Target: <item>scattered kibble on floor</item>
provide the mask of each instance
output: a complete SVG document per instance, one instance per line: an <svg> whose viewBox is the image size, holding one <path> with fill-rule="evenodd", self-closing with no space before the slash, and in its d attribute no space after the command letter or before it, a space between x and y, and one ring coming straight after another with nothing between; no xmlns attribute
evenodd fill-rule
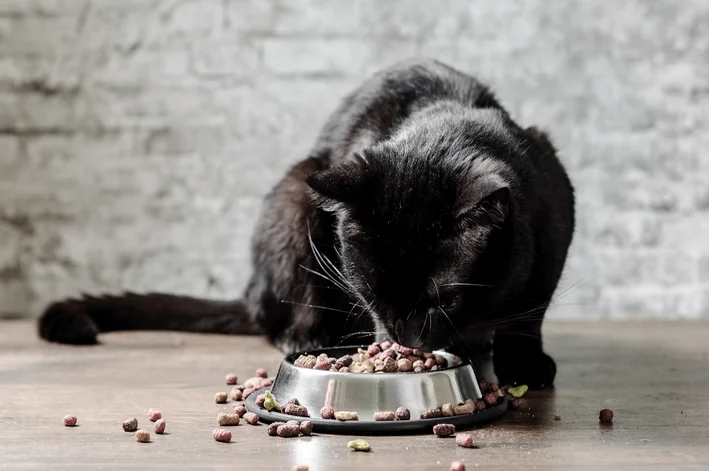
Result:
<svg viewBox="0 0 709 471"><path fill-rule="evenodd" d="M76 425L77 423L77 417L73 415L65 415L63 419L63 421L64 425L68 427L72 427Z"/></svg>
<svg viewBox="0 0 709 471"><path fill-rule="evenodd" d="M612 410L608 409L604 409L600 411L599 416L599 421L602 423L612 423L614 416L614 414Z"/></svg>
<svg viewBox="0 0 709 471"><path fill-rule="evenodd" d="M347 443L347 447L356 451L361 451L366 452L370 451L370 444L365 440L361 439L357 439L351 441Z"/></svg>

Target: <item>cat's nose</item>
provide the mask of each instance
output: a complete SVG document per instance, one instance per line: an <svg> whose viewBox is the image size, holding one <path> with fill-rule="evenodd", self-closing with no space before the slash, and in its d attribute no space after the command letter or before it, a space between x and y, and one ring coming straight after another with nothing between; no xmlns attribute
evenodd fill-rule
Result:
<svg viewBox="0 0 709 471"><path fill-rule="evenodd" d="M415 318L411 318L408 320L399 319L394 324L394 338L396 342L406 347L426 350L427 347L430 340L430 330L428 324L424 322L424 319Z"/></svg>

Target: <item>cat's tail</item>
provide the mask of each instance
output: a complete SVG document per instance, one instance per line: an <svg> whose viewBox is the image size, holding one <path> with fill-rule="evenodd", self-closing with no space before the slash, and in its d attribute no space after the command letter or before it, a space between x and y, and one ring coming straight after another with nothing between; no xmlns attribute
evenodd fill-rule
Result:
<svg viewBox="0 0 709 471"><path fill-rule="evenodd" d="M56 302L47 307L38 322L39 336L48 341L69 344L95 344L99 333L105 332L135 330L152 330L254 335L262 333L254 321L250 319L248 311L243 301L215 301L175 295L156 293L137 294L133 293L125 293L121 295L89 296Z"/></svg>

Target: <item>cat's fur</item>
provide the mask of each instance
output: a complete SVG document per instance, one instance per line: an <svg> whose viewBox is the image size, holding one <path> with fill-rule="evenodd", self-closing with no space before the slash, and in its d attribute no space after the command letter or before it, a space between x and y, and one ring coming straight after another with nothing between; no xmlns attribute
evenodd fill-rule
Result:
<svg viewBox="0 0 709 471"><path fill-rule="evenodd" d="M556 373L555 362L542 351L541 323L562 272L574 227L573 188L546 135L535 128L523 128L514 123L487 88L471 77L433 60L400 63L375 75L346 98L328 120L310 156L292 167L267 197L253 239L253 274L242 300L219 302L162 294L131 294L65 300L49 306L39 321L40 335L47 340L76 344L95 343L98 332L144 329L265 335L284 352L338 344L354 344L371 340L375 331L413 347L430 348L448 347L464 355L493 342L495 371L502 382L523 382L537 387L552 384Z"/></svg>

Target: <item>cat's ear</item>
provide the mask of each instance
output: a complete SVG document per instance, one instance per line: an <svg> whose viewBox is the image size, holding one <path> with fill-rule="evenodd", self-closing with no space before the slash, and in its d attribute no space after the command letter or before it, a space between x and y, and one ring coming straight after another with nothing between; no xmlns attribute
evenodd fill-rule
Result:
<svg viewBox="0 0 709 471"><path fill-rule="evenodd" d="M505 186L495 190L480 200L477 206L487 214L494 224L501 225L507 221L509 216L509 207L510 203L509 199L509 188Z"/></svg>
<svg viewBox="0 0 709 471"><path fill-rule="evenodd" d="M477 187L477 191L479 191L477 201L467 204L458 211L455 218L459 227L463 228L468 227L471 223L478 222L483 218L495 226L500 227L506 224L510 217L510 190L506 183L496 178L494 179L489 179L484 183Z"/></svg>
<svg viewBox="0 0 709 471"><path fill-rule="evenodd" d="M335 211L347 205L359 204L366 195L366 188L370 180L370 171L367 161L359 155L354 155L353 157L342 163L314 173L306 177L306 183L309 187L312 201L318 206L327 211Z"/></svg>

